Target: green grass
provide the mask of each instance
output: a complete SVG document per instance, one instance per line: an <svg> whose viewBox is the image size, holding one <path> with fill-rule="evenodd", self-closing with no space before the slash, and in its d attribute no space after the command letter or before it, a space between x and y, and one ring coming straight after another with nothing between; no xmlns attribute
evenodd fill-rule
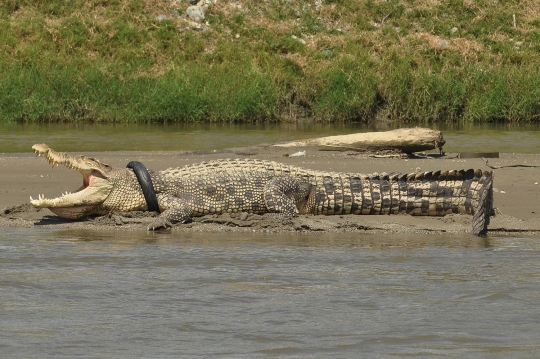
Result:
<svg viewBox="0 0 540 359"><path fill-rule="evenodd" d="M394 121L419 123L444 122L540 122L540 4L535 0L451 0L445 1L417 0L324 0L319 8L314 1L247 0L240 2L220 0L207 8L205 30L195 29L184 13L185 4L159 0L29 1L5 0L0 6L0 122L218 122L293 121L303 116L317 122L368 121L382 117ZM167 14L167 21L156 21L155 16ZM170 15L179 10L179 17Z"/></svg>

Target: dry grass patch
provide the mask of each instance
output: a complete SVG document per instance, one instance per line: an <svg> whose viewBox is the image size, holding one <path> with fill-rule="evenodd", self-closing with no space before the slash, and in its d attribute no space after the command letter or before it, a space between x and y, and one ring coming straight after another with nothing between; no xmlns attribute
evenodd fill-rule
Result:
<svg viewBox="0 0 540 359"><path fill-rule="evenodd" d="M482 44L477 41L473 41L463 38L456 38L451 40L451 44L452 48L460 54L465 61L470 62L478 62L481 55L485 52L485 48L483 44Z"/></svg>
<svg viewBox="0 0 540 359"><path fill-rule="evenodd" d="M427 33L419 33L408 35L404 40L415 39L419 40L433 50L442 51L446 51L450 50L459 53L462 57L464 59L468 61L477 61L480 53L485 51L484 45L478 42L464 38L457 38L449 39Z"/></svg>

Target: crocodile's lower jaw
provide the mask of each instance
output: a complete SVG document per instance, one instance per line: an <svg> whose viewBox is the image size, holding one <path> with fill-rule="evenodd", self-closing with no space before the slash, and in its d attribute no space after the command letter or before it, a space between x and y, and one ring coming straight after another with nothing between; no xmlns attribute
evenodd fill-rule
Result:
<svg viewBox="0 0 540 359"><path fill-rule="evenodd" d="M64 207L48 207L49 210L58 216L64 218L69 219L73 219L75 220L80 219L92 214L96 214L95 205L90 205L88 206Z"/></svg>

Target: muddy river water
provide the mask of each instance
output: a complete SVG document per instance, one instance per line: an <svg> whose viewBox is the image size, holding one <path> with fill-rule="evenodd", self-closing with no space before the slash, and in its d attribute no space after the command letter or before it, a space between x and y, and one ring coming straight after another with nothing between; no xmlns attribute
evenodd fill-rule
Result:
<svg viewBox="0 0 540 359"><path fill-rule="evenodd" d="M94 231L0 227L0 358L268 358L393 358L397 357L506 358L531 358L540 356L540 238L483 238L449 235L381 235L349 233L274 234L248 233L173 233L156 234L139 231ZM225 131L195 128L191 133L147 129L139 132L120 128L115 136L99 127L89 127L89 137L56 128L48 131L38 126L22 132L8 129L0 136L4 152L9 145L23 153L35 142L72 144L74 150L83 152L122 149L163 150L168 145L182 146L173 149L209 149L311 137L318 130L294 131L229 129ZM539 131L508 131L504 137L496 130L477 131L475 137L465 130L450 130L445 137L457 151L540 152ZM343 127L326 135L353 132Z"/></svg>
<svg viewBox="0 0 540 359"><path fill-rule="evenodd" d="M540 290L540 240L528 238L500 238L492 239L418 236L408 237L345 234L279 235L167 234L152 234L133 232L88 232L0 228L0 259L2 271L0 290L0 357L13 358L142 358L217 357L232 358L297 357L301 358L390 357L528 358L540 356L540 309L538 305Z"/></svg>

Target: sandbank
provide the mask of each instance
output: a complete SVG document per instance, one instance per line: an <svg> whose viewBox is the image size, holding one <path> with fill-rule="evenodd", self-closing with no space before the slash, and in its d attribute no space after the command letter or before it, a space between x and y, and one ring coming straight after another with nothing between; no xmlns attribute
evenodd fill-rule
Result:
<svg viewBox="0 0 540 359"><path fill-rule="evenodd" d="M329 151L322 151L312 148L280 148L265 146L208 152L167 151L143 152L108 152L80 153L99 159L116 167L125 167L130 160L138 160L154 171L177 167L197 162L223 158L253 158L271 160L311 169L360 173L407 172L477 168L490 171L482 159L459 159L456 154L447 154L439 158L372 158L368 153ZM29 147L29 153L0 154L0 181L1 185L0 206L0 226L64 229L145 231L152 214L141 212L122 214L113 214L76 221L61 219L48 210L35 210L29 204L29 196L37 197L40 193L52 198L67 190L72 191L80 186L81 178L79 173L61 166L53 168L42 157L36 158ZM193 222L174 226L173 232L191 231L200 232L292 232L297 233L328 232L379 233L398 234L431 233L435 235L460 234L471 236L471 215L450 215L443 217L416 217L405 215L353 216L301 216L286 223L264 219L256 215L224 214L194 218ZM494 170L494 201L496 212L489 227L488 236L540 236L540 212L538 208L540 188L540 167L507 167ZM540 166L540 154L516 154L502 153L499 158L490 159L488 164L496 166L512 166L517 165ZM305 156L293 157L287 156L300 151L305 151Z"/></svg>

